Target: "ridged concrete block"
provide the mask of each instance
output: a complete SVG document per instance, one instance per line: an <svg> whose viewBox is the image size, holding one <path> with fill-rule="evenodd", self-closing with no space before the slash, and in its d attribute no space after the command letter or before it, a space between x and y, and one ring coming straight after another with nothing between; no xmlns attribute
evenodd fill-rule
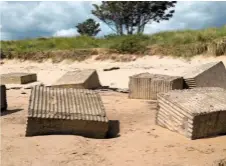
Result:
<svg viewBox="0 0 226 166"><path fill-rule="evenodd" d="M37 81L37 75L34 73L10 73L6 74L2 74L1 77L1 84L25 84Z"/></svg>
<svg viewBox="0 0 226 166"><path fill-rule="evenodd" d="M86 69L82 70L72 71L68 72L64 75L51 86L54 87L58 87L69 88L86 89L94 89L100 87L100 84L98 75L96 70L90 69Z"/></svg>
<svg viewBox="0 0 226 166"><path fill-rule="evenodd" d="M5 111L7 108L7 99L6 90L6 86L4 85L0 85L0 89L1 93L0 91L1 95L1 104L0 102L1 107L1 111Z"/></svg>
<svg viewBox="0 0 226 166"><path fill-rule="evenodd" d="M187 88L191 89L197 87L217 87L226 88L226 70L224 65L223 62L219 61L221 62L213 62L200 65L197 66L192 68L187 71L185 71L184 78L185 84L185 88Z"/></svg>
<svg viewBox="0 0 226 166"><path fill-rule="evenodd" d="M28 116L26 132L26 136L42 135L49 134L71 134L84 136L96 138L104 138L108 129L108 119L106 116L105 109L100 96L97 92L85 89L63 88L56 88L40 86L34 86L31 92L29 105L28 112Z"/></svg>
<svg viewBox="0 0 226 166"><path fill-rule="evenodd" d="M129 86L129 98L138 99L145 99L156 100L157 98L157 93L162 92L166 92L170 90L177 89L183 89L183 78L178 76L173 76L154 74L146 73L142 73L140 74L134 75L130 77Z"/></svg>
<svg viewBox="0 0 226 166"><path fill-rule="evenodd" d="M170 91L166 93L158 93L158 107L156 115L156 124L161 126L167 128L172 131L177 132L191 139L195 139L218 135L226 133L226 90L219 88L193 88L195 89L181 90L176 90Z"/></svg>

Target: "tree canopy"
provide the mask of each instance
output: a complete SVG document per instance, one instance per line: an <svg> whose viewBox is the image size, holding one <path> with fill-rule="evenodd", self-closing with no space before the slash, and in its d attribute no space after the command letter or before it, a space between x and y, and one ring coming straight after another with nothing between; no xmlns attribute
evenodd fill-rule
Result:
<svg viewBox="0 0 226 166"><path fill-rule="evenodd" d="M105 23L113 30L118 34L123 35L125 31L128 34L134 34L134 32L139 33L143 33L146 24L154 22L158 22L165 20L169 20L173 15L175 11L169 9L175 7L176 1L103 1L100 5L94 4L93 3L94 9L93 11L92 9L92 14L99 18L99 19Z"/></svg>
<svg viewBox="0 0 226 166"><path fill-rule="evenodd" d="M80 33L81 35L94 36L95 36L102 30L99 28L100 24L95 22L95 20L94 20L90 18L91 19L88 19L82 23L80 23L76 26L78 33Z"/></svg>

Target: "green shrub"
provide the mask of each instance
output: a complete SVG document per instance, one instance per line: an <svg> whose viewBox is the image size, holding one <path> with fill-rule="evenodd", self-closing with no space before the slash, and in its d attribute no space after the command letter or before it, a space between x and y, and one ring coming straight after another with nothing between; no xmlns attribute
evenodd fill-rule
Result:
<svg viewBox="0 0 226 166"><path fill-rule="evenodd" d="M148 42L147 44L148 37L143 35L130 35L132 36L127 36L121 37L122 39L115 43L109 48L114 49L120 53L128 53L132 54L136 53L139 54L144 53L147 49Z"/></svg>
<svg viewBox="0 0 226 166"><path fill-rule="evenodd" d="M105 39L112 39L120 36L116 34L107 34L109 35L105 35L104 38Z"/></svg>

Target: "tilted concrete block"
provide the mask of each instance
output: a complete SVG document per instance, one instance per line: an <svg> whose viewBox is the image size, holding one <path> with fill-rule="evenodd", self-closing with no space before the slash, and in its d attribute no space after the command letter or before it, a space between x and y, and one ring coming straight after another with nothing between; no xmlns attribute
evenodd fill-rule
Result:
<svg viewBox="0 0 226 166"><path fill-rule="evenodd" d="M6 87L5 85L0 85L0 89L1 93L0 91L1 95L1 104L0 102L1 107L1 111L3 111L7 110L7 105L8 107L7 102Z"/></svg>
<svg viewBox="0 0 226 166"><path fill-rule="evenodd" d="M187 70L184 74L185 88L189 88L191 89L197 87L217 87L226 88L226 70L224 65L223 62L219 61L221 62L213 62L200 65L197 66Z"/></svg>
<svg viewBox="0 0 226 166"><path fill-rule="evenodd" d="M2 74L1 77L1 84L25 84L37 81L37 75L34 73L10 73L6 74Z"/></svg>
<svg viewBox="0 0 226 166"><path fill-rule="evenodd" d="M130 77L129 86L129 98L138 99L147 99L156 100L157 98L157 93L162 92L166 92L170 90L177 89L183 89L183 78L178 76L172 76L156 74L145 73L141 73L141 74L134 75Z"/></svg>
<svg viewBox="0 0 226 166"><path fill-rule="evenodd" d="M55 82L52 86L53 87L60 87L69 88L86 89L93 89L97 88L101 86L100 84L99 77L96 70L90 69L86 69L82 70L72 71L68 72Z"/></svg>
<svg viewBox="0 0 226 166"><path fill-rule="evenodd" d="M72 134L90 137L99 138L104 138L108 129L108 119L106 115L105 109L100 96L97 92L85 89L65 88L56 88L40 86L33 87L31 92L29 105L28 112L28 116L26 132L26 136L42 135L47 134Z"/></svg>
<svg viewBox="0 0 226 166"><path fill-rule="evenodd" d="M157 101L158 101L158 107L156 115L156 124L157 124L168 129L179 133L191 139L195 139L218 135L226 133L226 90L219 88L197 88L199 89L193 88L195 89L181 90L173 90L166 93L159 93Z"/></svg>

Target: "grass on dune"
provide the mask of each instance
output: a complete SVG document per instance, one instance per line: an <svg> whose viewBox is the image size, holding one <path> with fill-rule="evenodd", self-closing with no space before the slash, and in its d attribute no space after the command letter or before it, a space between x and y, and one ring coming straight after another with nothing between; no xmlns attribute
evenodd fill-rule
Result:
<svg viewBox="0 0 226 166"><path fill-rule="evenodd" d="M76 56L80 56L81 61L82 60L81 56L85 55L91 55L98 54L98 52L93 52L93 49L100 48L110 50L110 52L118 53L123 54L147 54L151 55L155 54L164 55L181 56L190 57L199 54L209 54L218 56L221 55L226 55L226 26L218 28L211 28L200 30L192 30L174 31L162 32L151 35L138 35L120 36L110 35L103 38L94 38L86 36L72 37L41 38L31 39L12 41L1 41L1 46L2 58L14 58L31 59L35 57L30 55L36 54L37 52L45 54L48 52L48 56L42 55L42 58L49 58L53 55L49 55L50 52L56 52L63 51L67 52L69 51L73 52L70 56L77 58ZM66 54L63 58L67 58Z"/></svg>

